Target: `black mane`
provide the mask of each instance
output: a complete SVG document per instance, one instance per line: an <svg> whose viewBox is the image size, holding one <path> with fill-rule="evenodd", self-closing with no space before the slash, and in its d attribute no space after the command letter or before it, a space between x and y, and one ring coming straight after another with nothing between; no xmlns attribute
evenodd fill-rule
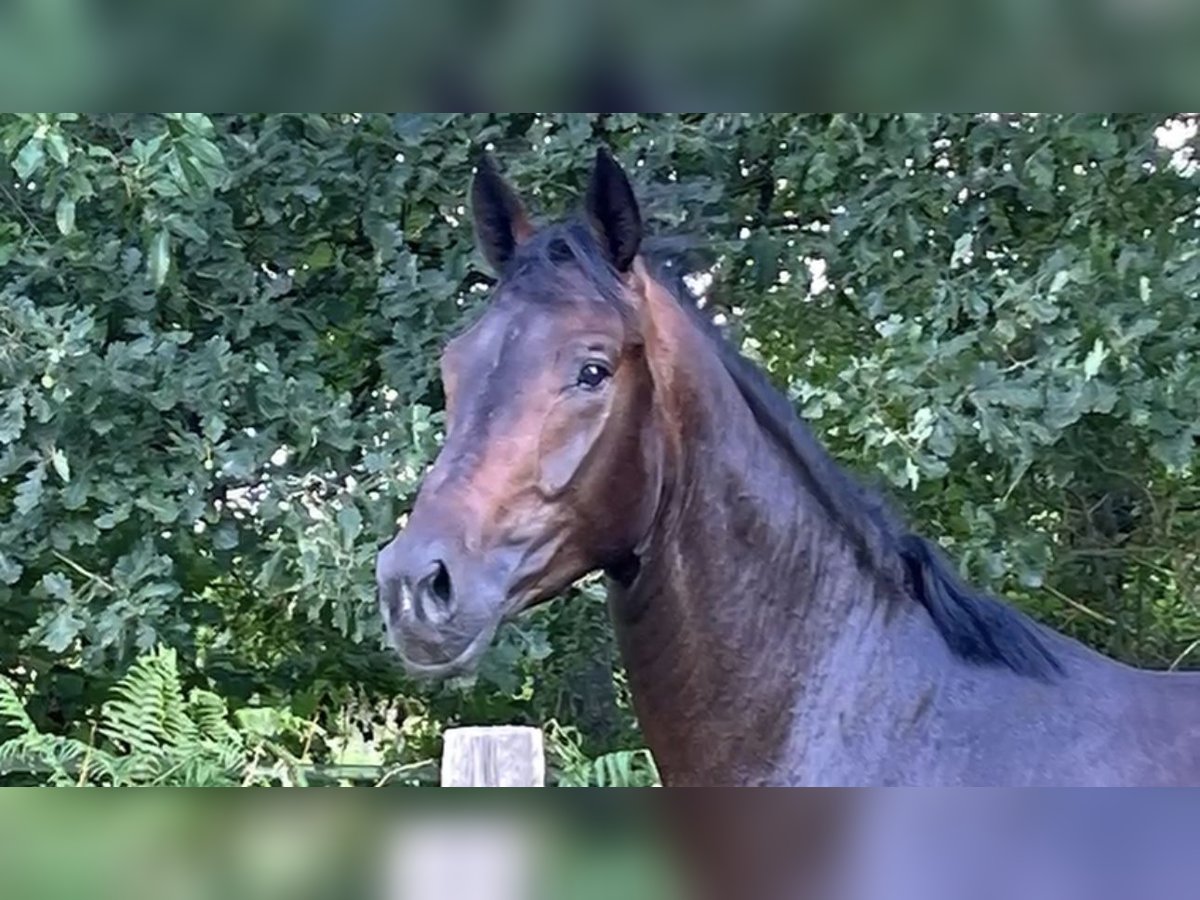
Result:
<svg viewBox="0 0 1200 900"><path fill-rule="evenodd" d="M1006 667L1019 674L1047 680L1062 672L1061 663L1045 641L1039 626L1017 609L966 585L932 542L909 531L889 507L882 496L863 487L834 461L762 370L736 350L697 306L683 276L693 269L678 240L644 241L642 257L660 282L711 339L714 348L761 427L794 458L800 478L828 515L841 524L865 567L892 583L901 578L912 597L922 604L950 649L963 660L976 664ZM552 278L567 265L574 265L607 299L626 312L620 277L607 261L587 225L578 219L544 229L519 249L504 277L513 280Z"/></svg>

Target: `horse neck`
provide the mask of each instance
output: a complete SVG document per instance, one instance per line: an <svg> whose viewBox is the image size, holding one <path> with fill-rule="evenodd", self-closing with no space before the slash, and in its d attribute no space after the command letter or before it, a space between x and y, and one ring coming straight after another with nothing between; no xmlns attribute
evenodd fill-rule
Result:
<svg viewBox="0 0 1200 900"><path fill-rule="evenodd" d="M853 676L855 666L872 657L884 616L876 579L865 573L845 532L814 499L794 461L759 425L729 374L707 348L707 360L698 348L680 356L671 378L675 399L700 398L675 419L685 424L671 457L664 497L637 580L627 589L614 587L611 602L639 720L666 779L673 783L742 783L772 780L783 763L805 692L829 694L834 680Z"/></svg>

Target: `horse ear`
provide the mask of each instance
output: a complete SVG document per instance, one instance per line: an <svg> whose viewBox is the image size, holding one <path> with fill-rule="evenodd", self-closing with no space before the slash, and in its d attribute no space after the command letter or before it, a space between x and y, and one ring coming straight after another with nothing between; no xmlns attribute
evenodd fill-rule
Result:
<svg viewBox="0 0 1200 900"><path fill-rule="evenodd" d="M487 261L497 273L502 271L520 243L532 234L533 229L521 201L501 176L490 154L485 152L479 159L471 190L472 208L477 241Z"/></svg>
<svg viewBox="0 0 1200 900"><path fill-rule="evenodd" d="M627 272L636 256L642 237L641 217L635 196L626 174L608 150L602 145L597 152L586 196L586 214L610 261L619 272Z"/></svg>

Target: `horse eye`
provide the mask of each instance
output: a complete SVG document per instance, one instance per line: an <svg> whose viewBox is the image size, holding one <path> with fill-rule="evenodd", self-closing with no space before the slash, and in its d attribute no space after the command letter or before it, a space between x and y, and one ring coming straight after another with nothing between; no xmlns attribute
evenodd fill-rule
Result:
<svg viewBox="0 0 1200 900"><path fill-rule="evenodd" d="M593 389L598 387L611 376L611 371L601 363L589 362L582 367L578 375L577 384L586 388Z"/></svg>

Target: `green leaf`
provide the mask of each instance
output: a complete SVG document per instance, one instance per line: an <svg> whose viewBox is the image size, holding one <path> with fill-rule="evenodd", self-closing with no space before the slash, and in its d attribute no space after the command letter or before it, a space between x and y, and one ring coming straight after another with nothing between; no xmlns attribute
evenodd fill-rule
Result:
<svg viewBox="0 0 1200 900"><path fill-rule="evenodd" d="M258 738L272 738L282 733L291 719L286 714L277 709L266 707L246 707L235 711L234 716L240 728Z"/></svg>
<svg viewBox="0 0 1200 900"><path fill-rule="evenodd" d="M225 161L218 147L211 141L206 138L190 135L182 139L184 143L195 157L208 166L215 168L224 168Z"/></svg>
<svg viewBox="0 0 1200 900"><path fill-rule="evenodd" d="M362 529L362 516L355 505L345 505L337 512L337 520L342 537L343 545L348 548L352 546Z"/></svg>
<svg viewBox="0 0 1200 900"><path fill-rule="evenodd" d="M1085 359L1083 365L1085 376L1089 379L1094 378L1098 373L1102 364L1109 354L1109 350L1099 338L1097 338Z"/></svg>
<svg viewBox="0 0 1200 900"><path fill-rule="evenodd" d="M216 550L223 551L228 551L237 547L239 542L238 529L233 523L224 522L213 532L212 545Z"/></svg>
<svg viewBox="0 0 1200 900"><path fill-rule="evenodd" d="M172 232L203 244L209 239L206 231L197 225L194 219L176 215L170 215L163 221Z"/></svg>
<svg viewBox="0 0 1200 900"><path fill-rule="evenodd" d="M1180 472L1184 471L1192 465L1197 453L1197 447L1196 440L1197 430L1192 428L1186 428L1173 436L1160 438L1151 444L1151 451L1154 457L1164 464L1169 470Z"/></svg>
<svg viewBox="0 0 1200 900"><path fill-rule="evenodd" d="M419 145L423 137L429 132L436 128L436 117L431 114L423 113L403 113L394 115L392 123L393 130L396 136L409 145Z"/></svg>
<svg viewBox="0 0 1200 900"><path fill-rule="evenodd" d="M27 141L17 155L12 165L14 170L21 181L27 181L39 170L43 163L45 154L44 139L34 136Z"/></svg>
<svg viewBox="0 0 1200 900"><path fill-rule="evenodd" d="M1033 409L1042 406L1042 398L1040 392L1033 388L1010 384L1000 383L975 390L973 394L977 402L1004 406L1016 409Z"/></svg>
<svg viewBox="0 0 1200 900"><path fill-rule="evenodd" d="M58 609L44 629L44 633L41 644L55 654L64 652L79 635L82 631L85 623L70 608L63 606Z"/></svg>
<svg viewBox="0 0 1200 900"><path fill-rule="evenodd" d="M149 493L135 500L137 506L150 512L156 521L161 524L169 524L174 522L178 519L180 512L180 507L174 498L156 493Z"/></svg>
<svg viewBox="0 0 1200 900"><path fill-rule="evenodd" d="M68 461L65 452L56 447L51 453L51 462L54 469L64 483L68 483L71 479Z"/></svg>
<svg viewBox="0 0 1200 900"><path fill-rule="evenodd" d="M218 414L212 414L204 419L202 429L202 433L207 441L213 444L217 443L225 432L227 426L223 418Z"/></svg>
<svg viewBox="0 0 1200 900"><path fill-rule="evenodd" d="M135 595L135 600L142 602L165 597L174 597L179 595L181 590L179 585L173 582L156 582L140 586Z"/></svg>
<svg viewBox="0 0 1200 900"><path fill-rule="evenodd" d="M1107 159L1116 156L1119 151L1119 142L1116 134L1109 130L1093 129L1088 136L1088 142L1094 154L1101 160Z"/></svg>
<svg viewBox="0 0 1200 900"><path fill-rule="evenodd" d="M311 270L317 270L325 268L333 262L334 256L333 249L328 242L321 242L314 247L307 258L307 263Z"/></svg>
<svg viewBox="0 0 1200 900"><path fill-rule="evenodd" d="M0 584L11 585L16 583L20 578L23 571L21 564L0 552Z"/></svg>
<svg viewBox="0 0 1200 900"><path fill-rule="evenodd" d="M25 427L24 395L17 390L13 389L6 392L7 400L0 404L0 443L12 443L20 437Z"/></svg>
<svg viewBox="0 0 1200 900"><path fill-rule="evenodd" d="M40 582L41 588L52 598L63 601L69 601L73 594L73 589L69 580L64 576L56 572L44 574Z"/></svg>
<svg viewBox="0 0 1200 900"><path fill-rule="evenodd" d="M40 504L42 495L46 471L45 463L41 463L33 469L17 489L14 501L14 506L20 514L28 514Z"/></svg>
<svg viewBox="0 0 1200 900"><path fill-rule="evenodd" d="M170 238L168 230L164 228L158 231L152 240L148 251L147 264L150 281L155 289L160 288L166 280L170 267L171 260L170 253Z"/></svg>
<svg viewBox="0 0 1200 900"><path fill-rule="evenodd" d="M70 155L70 149L65 139L60 131L56 129L51 131L47 137L47 144L51 157L62 166L66 167L69 163Z"/></svg>
<svg viewBox="0 0 1200 900"><path fill-rule="evenodd" d="M83 479L76 479L69 484L62 493L61 497L64 508L70 510L77 510L83 508L87 501L90 493L88 483Z"/></svg>
<svg viewBox="0 0 1200 900"><path fill-rule="evenodd" d="M950 263L952 268L962 265L971 258L974 239L974 234L970 232L966 232L958 237L953 246L952 254Z"/></svg>
<svg viewBox="0 0 1200 900"><path fill-rule="evenodd" d="M184 113L181 118L185 128L192 133L204 136L211 136L215 130L209 117L203 114L197 113Z"/></svg>
<svg viewBox="0 0 1200 900"><path fill-rule="evenodd" d="M131 147L132 152L139 165L145 166L149 164L151 160L161 147L168 134L164 132L152 138L148 141L143 141L137 137L133 139Z"/></svg>
<svg viewBox="0 0 1200 900"><path fill-rule="evenodd" d="M1031 181L1037 186L1043 189L1049 189L1054 186L1055 169L1053 151L1048 147L1042 147L1029 158L1026 165L1026 171Z"/></svg>
<svg viewBox="0 0 1200 900"><path fill-rule="evenodd" d="M128 520L131 513L131 504L126 502L117 506L110 511L97 516L93 523L101 530L109 530Z"/></svg>
<svg viewBox="0 0 1200 900"><path fill-rule="evenodd" d="M58 230L63 235L70 235L75 229L75 221L76 203L74 199L68 196L63 196L57 204L55 217Z"/></svg>
<svg viewBox="0 0 1200 900"><path fill-rule="evenodd" d="M1062 289L1072 281L1072 276L1070 270L1062 269L1054 273L1048 292L1052 298L1063 290Z"/></svg>

